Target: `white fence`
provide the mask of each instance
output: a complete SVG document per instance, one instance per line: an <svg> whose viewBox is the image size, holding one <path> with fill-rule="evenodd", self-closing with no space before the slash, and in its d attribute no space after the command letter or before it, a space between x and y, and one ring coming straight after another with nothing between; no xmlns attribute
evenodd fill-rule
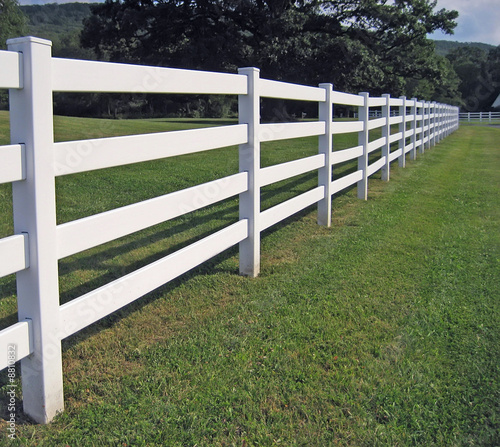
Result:
<svg viewBox="0 0 500 447"><path fill-rule="evenodd" d="M500 124L500 112L464 112L459 114L459 118L460 122L466 123L473 123L478 124L476 123L493 124Z"/></svg>
<svg viewBox="0 0 500 447"><path fill-rule="evenodd" d="M331 195L356 184L359 199L367 199L369 177L381 169L383 180L389 180L391 162L397 159L403 168L408 154L412 160L458 128L458 109L447 105L405 98L371 97L366 92L356 95L333 91L331 84L321 84L318 88L261 79L257 68L242 68L238 74L229 74L52 58L50 42L32 37L9 40L9 51L0 51L0 88L10 88L11 145L0 147L0 183L13 182L14 234L0 240L0 276L17 273L18 323L0 331L0 369L8 366L8 350L15 344L16 360L21 360L24 411L39 423L47 423L64 408L61 345L62 340L229 248L239 244L241 275L259 275L261 232L304 208L317 204L319 225L331 225ZM71 92L131 92L239 95L239 125L81 141L53 143L52 95L54 91ZM157 159L235 145L239 146L239 172L231 176L152 199L60 225L56 224L55 177L68 174ZM59 304L58 260L71 255L184 214L196 203L193 199L212 183L219 192L197 208L239 195L239 221L164 258L62 305ZM261 124L259 111L260 99L265 97L318 102L319 117L318 121ZM260 142L318 135L318 155L263 168L260 167ZM309 171L318 171L318 186L307 192L264 211L260 211L260 191L262 187ZM332 116L333 103L358 107L358 121L334 122ZM332 135L358 132L358 146L334 151ZM357 171L332 181L332 166L357 158ZM382 117L369 120L370 108L382 108ZM381 128L382 137L370 142L370 133ZM377 150L381 157L369 165L369 156ZM74 163L74 154L79 154L78 163Z"/></svg>

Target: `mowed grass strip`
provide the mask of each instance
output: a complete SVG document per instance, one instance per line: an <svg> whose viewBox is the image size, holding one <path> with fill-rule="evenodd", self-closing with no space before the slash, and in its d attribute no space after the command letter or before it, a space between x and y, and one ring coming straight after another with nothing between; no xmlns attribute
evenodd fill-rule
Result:
<svg viewBox="0 0 500 447"><path fill-rule="evenodd" d="M498 129L464 127L403 170L393 166L390 184L370 179L369 202L357 201L354 189L334 199L334 223L331 229L316 226L316 211L307 211L263 235L261 277L254 279L238 277L236 251L230 251L63 343L66 411L47 427L19 422L17 445L207 445L498 445L500 388L499 285L500 242ZM140 254L152 255L139 244L145 237L122 250L115 251L117 268L126 270ZM211 215L202 216L203 226L220 225L223 217L234 213L235 201ZM75 272L104 266L92 256L73 259ZM147 235L156 247L161 240L153 231ZM76 287L78 279L70 276L67 280ZM140 253L128 254L132 245ZM304 189L314 179L304 179ZM172 238L172 229L164 230Z"/></svg>

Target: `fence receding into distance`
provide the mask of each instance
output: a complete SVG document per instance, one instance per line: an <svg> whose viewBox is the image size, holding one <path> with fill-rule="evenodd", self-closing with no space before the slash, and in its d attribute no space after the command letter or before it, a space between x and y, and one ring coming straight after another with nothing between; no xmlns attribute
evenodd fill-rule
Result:
<svg viewBox="0 0 500 447"><path fill-rule="evenodd" d="M467 112L459 113L459 118L460 122L467 123L473 123L496 124L500 124L500 112L493 112Z"/></svg>
<svg viewBox="0 0 500 447"><path fill-rule="evenodd" d="M369 177L381 169L382 180L389 180L391 162L397 161L404 168L407 156L414 159L458 128L458 109L448 105L406 98L370 97L367 92L356 95L333 91L331 83L312 87L262 79L257 68L241 68L237 74L220 73L54 58L51 54L51 42L30 36L8 41L8 51L0 51L0 88L9 88L11 144L0 148L0 183L13 182L14 234L0 240L0 277L15 273L17 282L18 323L0 331L0 368L7 367L8 347L16 345L16 360L20 360L24 411L37 422L46 423L64 409L61 341L229 248L239 244L240 274L251 276L259 275L261 232L305 208L317 204L319 225L331 225L332 195L355 184L359 199L367 199ZM100 139L53 143L53 92L129 92L238 95L239 123L235 125ZM55 177L231 146L239 146L239 172L231 176L95 215L57 225ZM239 195L239 217L238 221L178 251L62 305L59 301L58 260L179 216L193 210L194 198L206 191L207 185L217 192L196 206L200 208ZM319 120L282 123L261 123L259 110L261 97L318 102ZM318 135L318 154L263 168L260 162L260 146L262 142ZM260 209L260 191L264 186L311 171L318 171L318 184L314 188L264 211ZM333 121L333 104L358 107L358 118L354 121ZM334 151L332 136L343 133L358 133L358 146ZM333 181L332 167L347 160L357 160L357 170ZM370 142L370 131L381 129L382 137ZM370 111L377 110L380 117L370 119ZM381 154L374 162L373 153ZM74 154L80 154L76 164Z"/></svg>

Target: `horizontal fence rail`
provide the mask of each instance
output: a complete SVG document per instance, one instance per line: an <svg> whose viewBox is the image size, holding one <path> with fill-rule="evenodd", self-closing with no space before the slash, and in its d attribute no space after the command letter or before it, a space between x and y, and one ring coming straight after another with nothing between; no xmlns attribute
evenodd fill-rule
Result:
<svg viewBox="0 0 500 447"><path fill-rule="evenodd" d="M3 68L0 71L0 84L1 88L8 89L12 88L15 89L19 89L23 87L23 80L21 74L23 71L22 65L23 61L22 54L16 52L0 51L0 66Z"/></svg>
<svg viewBox="0 0 500 447"><path fill-rule="evenodd" d="M236 94L247 94L246 77L241 75L157 67L79 60L52 58L52 90L63 92L101 92L120 93L124 92L133 93L159 93ZM81 75L86 72L86 76Z"/></svg>
<svg viewBox="0 0 500 447"><path fill-rule="evenodd" d="M86 140L54 143L54 161L56 176L71 174L141 162L182 155L246 143L248 134L247 125L242 124L238 125L148 134ZM140 152L136 149L141 146Z"/></svg>
<svg viewBox="0 0 500 447"><path fill-rule="evenodd" d="M259 69L244 68L233 74L52 58L50 41L27 37L9 40L8 51L0 51L0 88L10 89L11 145L0 146L0 183L13 183L14 234L0 240L0 276L17 274L18 323L0 331L0 368L9 366L7 351L12 344L16 346L16 361L21 360L24 411L39 423L46 423L64 409L61 341L228 249L239 244L241 275L257 276L260 269L260 238L263 231L308 207L318 205L318 224L330 226L333 195L356 184L359 198L368 199L368 178L380 170L383 180L389 181L391 161L405 167L407 153L412 160L458 128L458 109L449 105L404 98L372 97L367 93L354 94L335 91L330 83L312 87L259 78ZM240 124L220 127L55 143L53 137L52 93L57 92L101 92L211 94L238 95ZM239 146L239 173L116 209L57 225L55 208L56 194L54 185L56 177L234 146ZM60 306L58 260L236 196L240 197L238 221L198 241ZM262 97L317 102L319 111L319 120L282 123L261 123L259 110ZM260 143L312 136L318 136L318 154L265 167L260 167ZM316 187L265 210L261 210L261 188L313 171L317 171L318 183ZM357 120L333 121L333 105L349 105L357 108ZM358 145L345 149L335 150L334 135L357 133ZM337 178L335 168L348 161L357 161L357 170ZM383 136L373 138L374 129Z"/></svg>
<svg viewBox="0 0 500 447"><path fill-rule="evenodd" d="M459 114L459 118L460 122L467 123L465 122L472 123L477 123L500 124L500 112L493 112L464 112Z"/></svg>

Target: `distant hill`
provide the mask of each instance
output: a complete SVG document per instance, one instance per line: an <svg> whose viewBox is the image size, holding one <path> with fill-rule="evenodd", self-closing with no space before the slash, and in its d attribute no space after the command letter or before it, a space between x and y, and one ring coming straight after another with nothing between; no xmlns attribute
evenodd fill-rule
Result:
<svg viewBox="0 0 500 447"><path fill-rule="evenodd" d="M70 3L60 4L53 3L41 5L32 5L20 6L21 11L28 17L28 26L30 34L38 37L56 41L69 34L79 33L83 27L83 20L91 15L91 4L87 3Z"/></svg>
<svg viewBox="0 0 500 447"><path fill-rule="evenodd" d="M92 50L82 49L80 45L79 35L83 27L83 20L91 15L91 3L68 3L60 4L52 3L41 5L26 5L20 7L22 11L28 18L28 31L30 35L52 41L52 56L59 57L86 59L95 59Z"/></svg>
<svg viewBox="0 0 500 447"><path fill-rule="evenodd" d="M465 43L461 42L440 40L434 40L436 48L436 53L442 56L446 56L449 53L457 48L464 47L476 47L481 49L487 52L495 47L495 46L488 44L476 42L469 42Z"/></svg>

